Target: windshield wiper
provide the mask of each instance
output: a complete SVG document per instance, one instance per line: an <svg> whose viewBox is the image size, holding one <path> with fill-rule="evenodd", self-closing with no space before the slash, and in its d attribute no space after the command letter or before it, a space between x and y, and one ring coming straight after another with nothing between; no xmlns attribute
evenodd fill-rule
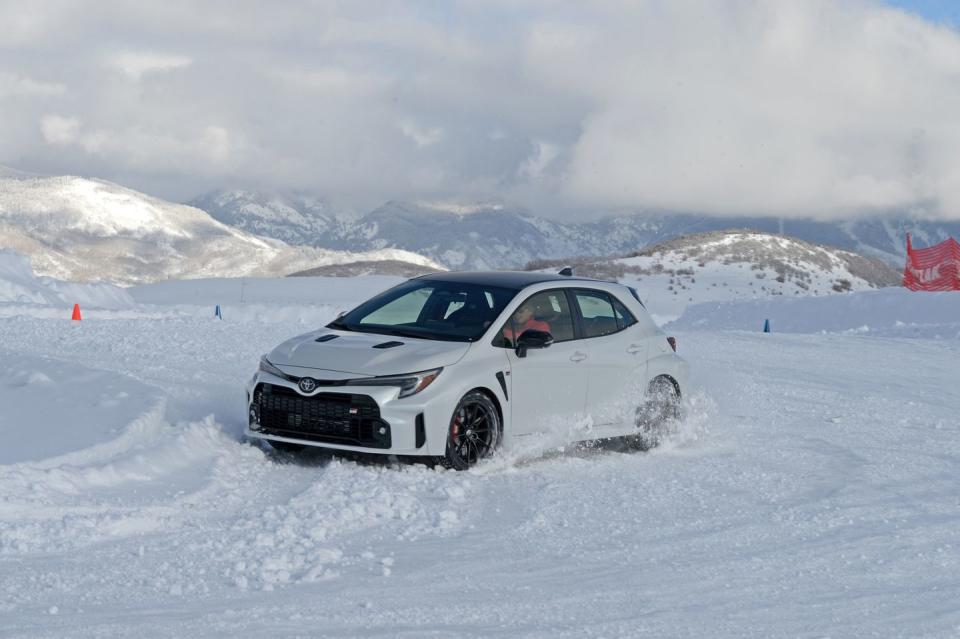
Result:
<svg viewBox="0 0 960 639"><path fill-rule="evenodd" d="M428 334L405 330L390 329L383 334L401 337L405 337L419 339L433 339L429 336L433 333Z"/></svg>
<svg viewBox="0 0 960 639"><path fill-rule="evenodd" d="M407 329L384 326L363 326L352 329L358 332L372 333L398 337L439 341L450 341L459 342L468 340L462 336L456 335L451 335L429 331L425 331L421 332Z"/></svg>
<svg viewBox="0 0 960 639"><path fill-rule="evenodd" d="M334 320L327 325L327 328L337 329L338 330L352 331L356 330L339 320Z"/></svg>

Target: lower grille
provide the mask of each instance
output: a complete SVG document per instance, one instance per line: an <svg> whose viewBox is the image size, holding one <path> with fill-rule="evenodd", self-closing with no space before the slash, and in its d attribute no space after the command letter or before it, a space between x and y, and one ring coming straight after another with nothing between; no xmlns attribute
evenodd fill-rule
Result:
<svg viewBox="0 0 960 639"><path fill-rule="evenodd" d="M263 383L257 385L254 391L254 400L259 426L252 424L253 428L262 433L326 443L360 446L385 449L391 447L390 425L381 419L378 405L372 397L365 395L334 393L322 393L306 397L287 387Z"/></svg>

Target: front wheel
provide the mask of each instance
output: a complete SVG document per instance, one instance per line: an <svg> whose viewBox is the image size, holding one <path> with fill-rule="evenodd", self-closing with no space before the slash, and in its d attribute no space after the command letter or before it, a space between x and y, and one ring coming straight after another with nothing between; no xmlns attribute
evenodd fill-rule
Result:
<svg viewBox="0 0 960 639"><path fill-rule="evenodd" d="M498 410L493 402L485 393L478 391L471 391L462 398L455 409L450 422L445 455L440 460L441 465L447 468L458 470L465 470L473 466L482 459L490 456L499 444L501 435L501 422Z"/></svg>
<svg viewBox="0 0 960 639"><path fill-rule="evenodd" d="M672 381L664 377L657 377L650 384L644 403L636 411L636 433L627 437L627 442L630 447L636 450L645 451L658 446L668 433L670 428L680 417L680 398L678 390Z"/></svg>

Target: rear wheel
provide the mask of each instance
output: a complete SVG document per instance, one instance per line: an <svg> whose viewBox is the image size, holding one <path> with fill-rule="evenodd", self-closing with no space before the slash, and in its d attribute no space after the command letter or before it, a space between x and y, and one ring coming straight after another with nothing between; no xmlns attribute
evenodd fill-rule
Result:
<svg viewBox="0 0 960 639"><path fill-rule="evenodd" d="M636 434L627 437L627 442L630 447L636 450L645 451L657 446L668 433L671 427L680 417L680 398L678 390L672 381L665 377L657 377L650 383L644 403L636 410Z"/></svg>
<svg viewBox="0 0 960 639"><path fill-rule="evenodd" d="M458 470L466 470L484 458L490 456L499 444L501 433L501 421L495 404L485 393L478 391L471 391L460 400L452 416L448 433L445 456L440 459L440 464L447 468Z"/></svg>

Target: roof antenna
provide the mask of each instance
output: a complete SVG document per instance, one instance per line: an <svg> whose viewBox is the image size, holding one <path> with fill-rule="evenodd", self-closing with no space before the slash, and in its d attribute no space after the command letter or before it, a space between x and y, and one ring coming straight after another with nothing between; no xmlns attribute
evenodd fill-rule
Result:
<svg viewBox="0 0 960 639"><path fill-rule="evenodd" d="M558 274L562 276L570 277L573 276L573 269L571 266L567 266L560 270Z"/></svg>

